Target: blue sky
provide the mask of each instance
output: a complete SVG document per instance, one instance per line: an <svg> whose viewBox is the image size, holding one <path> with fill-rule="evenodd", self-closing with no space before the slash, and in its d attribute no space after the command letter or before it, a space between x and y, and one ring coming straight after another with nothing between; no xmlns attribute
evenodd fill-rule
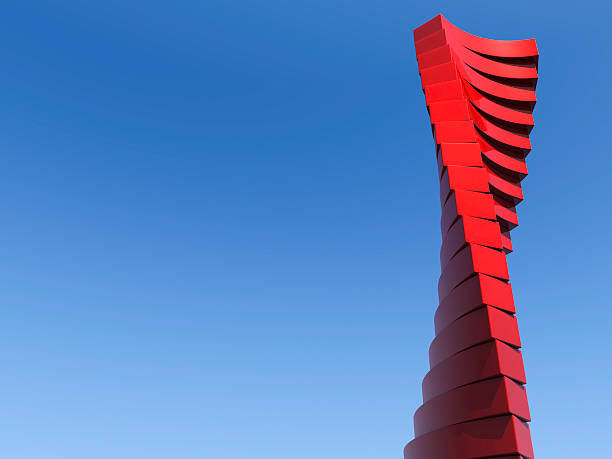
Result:
<svg viewBox="0 0 612 459"><path fill-rule="evenodd" d="M0 271L0 407L0 456L15 459L220 459L257 458L274 459L401 458L403 445L412 438L412 415L421 402L420 383L427 370L439 271L439 204L432 142L414 54L412 29L441 12L455 24L475 34L500 39L536 38L542 56L531 155L510 265L527 369L534 446L537 458L608 457L611 404L609 255L610 213L610 6L603 2L430 2L317 0L301 2L261 1L4 1L0 17L0 124L0 207L3 216Z"/></svg>

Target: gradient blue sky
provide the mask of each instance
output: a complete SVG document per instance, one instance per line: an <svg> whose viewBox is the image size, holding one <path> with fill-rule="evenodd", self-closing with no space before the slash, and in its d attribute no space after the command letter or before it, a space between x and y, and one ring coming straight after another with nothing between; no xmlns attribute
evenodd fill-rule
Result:
<svg viewBox="0 0 612 459"><path fill-rule="evenodd" d="M403 445L413 437L412 414L420 403L437 295L440 214L433 148L414 55L412 29L439 13L474 34L503 39L536 37L541 54L536 120L529 166L510 265L525 354L536 458L610 458L611 385L610 350L610 182L611 83L610 8L608 2L431 2L338 0L286 1L39 1L5 0L0 11L0 149L0 208L3 216L0 271L0 457L14 459L375 459L401 458Z"/></svg>

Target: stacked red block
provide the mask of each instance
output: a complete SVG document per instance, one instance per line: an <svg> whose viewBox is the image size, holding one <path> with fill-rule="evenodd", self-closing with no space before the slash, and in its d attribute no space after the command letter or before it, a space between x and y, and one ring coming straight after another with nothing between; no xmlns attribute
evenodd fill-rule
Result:
<svg viewBox="0 0 612 459"><path fill-rule="evenodd" d="M538 53L534 40L512 41L495 41L470 35L452 25L441 15L414 30L418 64L435 141L440 183L442 247L440 253L441 273L438 289L440 303L435 316L435 337L429 349L430 369L423 382L423 403L414 416L415 439L405 447L405 459L532 458L533 453L528 423L530 416L524 385L526 381L520 348L521 344L505 254L512 251L510 232L518 223L515 207L523 198L520 182L527 174L525 158L531 148L529 134L533 126Z"/></svg>

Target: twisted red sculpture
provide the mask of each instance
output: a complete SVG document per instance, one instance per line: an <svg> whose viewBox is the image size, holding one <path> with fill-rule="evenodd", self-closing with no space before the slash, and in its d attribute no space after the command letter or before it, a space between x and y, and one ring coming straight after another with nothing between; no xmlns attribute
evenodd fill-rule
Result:
<svg viewBox="0 0 612 459"><path fill-rule="evenodd" d="M440 252L441 272L438 289L440 303L435 315L435 337L429 350L430 370L423 380L423 404L414 415L415 439L404 448L405 459L532 458L533 453L529 428L530 415L524 386L526 382L511 286L509 282L506 254L512 251L510 232L518 223L515 206L524 199L520 183L527 174L525 159L531 148L529 134L534 124L532 114L535 103L535 88L537 80L538 53L535 40L501 41L477 37L460 30L440 15L414 30L417 60L435 142L440 182L442 247Z"/></svg>

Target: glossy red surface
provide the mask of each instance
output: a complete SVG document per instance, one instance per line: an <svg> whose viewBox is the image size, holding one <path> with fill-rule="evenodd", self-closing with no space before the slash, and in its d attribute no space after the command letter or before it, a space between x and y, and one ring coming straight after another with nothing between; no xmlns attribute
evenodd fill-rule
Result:
<svg viewBox="0 0 612 459"><path fill-rule="evenodd" d="M405 446L405 459L534 458L528 424L530 417L526 393L519 332L505 254L512 251L511 230L519 224L515 206L524 199L520 181L527 175L525 158L531 149L529 134L534 125L532 113L536 101L535 88L538 76L538 51L534 40L500 41L473 36L455 27L442 16L438 16L414 30L418 66L435 142L440 184L442 246L440 252L441 273L438 289L440 303L434 318L436 334L429 351L430 369L423 381L423 404L415 414L415 439Z"/></svg>

